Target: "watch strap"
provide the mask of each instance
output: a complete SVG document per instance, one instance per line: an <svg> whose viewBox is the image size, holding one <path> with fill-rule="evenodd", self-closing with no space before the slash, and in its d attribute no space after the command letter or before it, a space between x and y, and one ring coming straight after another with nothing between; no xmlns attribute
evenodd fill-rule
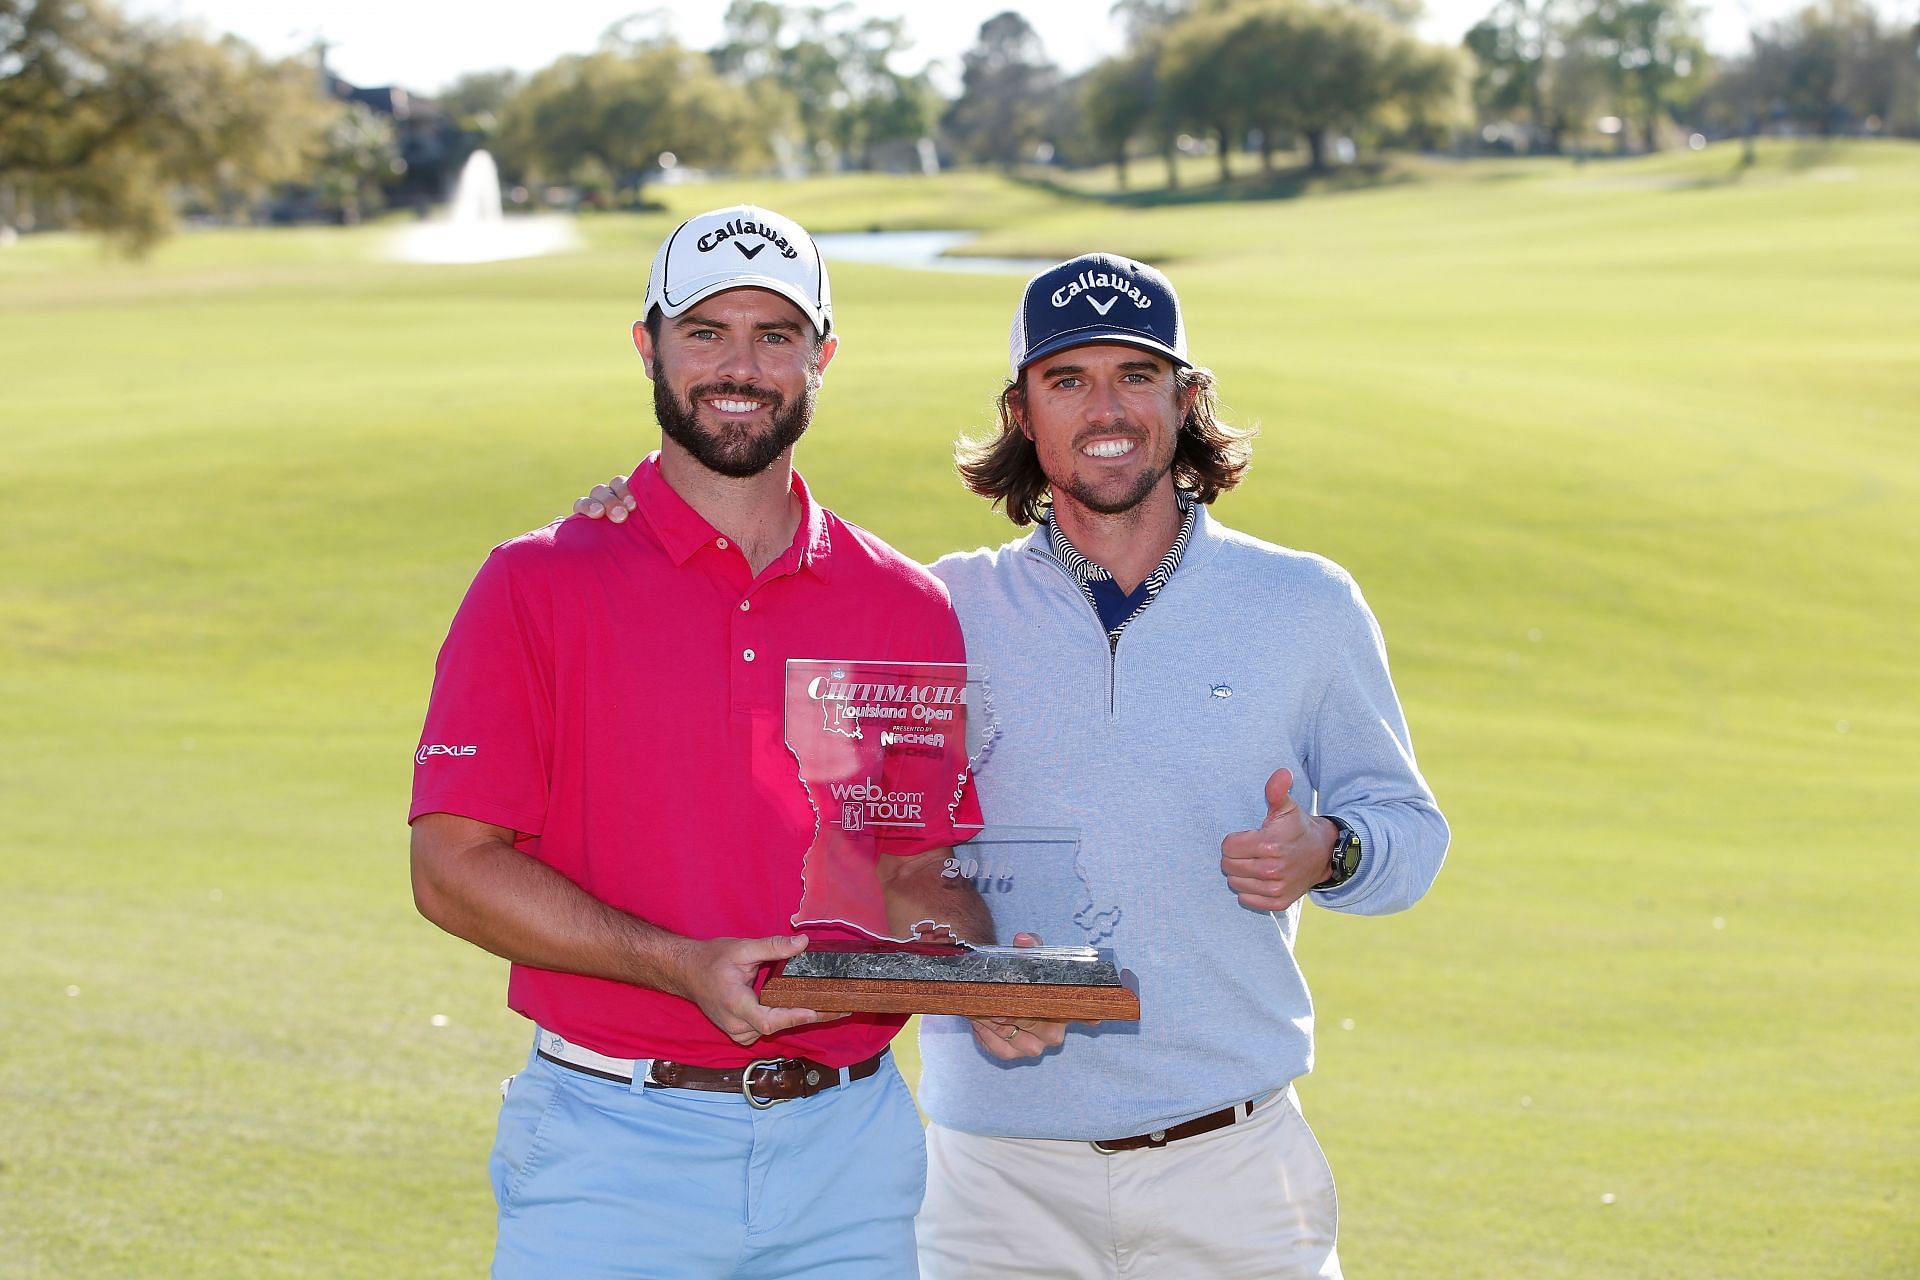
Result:
<svg viewBox="0 0 1920 1280"><path fill-rule="evenodd" d="M1312 891L1322 891L1337 888L1349 881L1358 870L1363 853L1362 841L1354 828L1336 816L1326 815L1337 831L1332 854L1329 877L1312 887Z"/></svg>

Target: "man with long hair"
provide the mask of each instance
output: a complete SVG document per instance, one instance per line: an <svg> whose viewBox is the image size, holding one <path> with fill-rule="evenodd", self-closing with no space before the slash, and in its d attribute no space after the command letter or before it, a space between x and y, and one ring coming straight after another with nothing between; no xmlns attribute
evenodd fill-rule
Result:
<svg viewBox="0 0 1920 1280"><path fill-rule="evenodd" d="M1213 375L1190 360L1179 298L1163 273L1136 261L1093 253L1043 271L1024 288L1011 332L1011 370L993 436L959 448L964 481L1031 533L996 550L946 556L933 567L952 593L972 659L987 670L1002 730L976 777L984 812L995 825L1077 824L1094 898L1119 912L1110 946L1138 977L1143 1016L1137 1025L1075 1026L1044 1062L1013 1071L973 1049L960 1022L924 1020L921 1102L929 1116L929 1192L918 1224L925 1277L1338 1276L1332 1174L1299 1111L1293 1081L1311 1068L1312 1006L1293 948L1303 900L1361 915L1405 909L1426 892L1444 859L1448 830L1416 766L1377 627L1352 579L1334 563L1225 529L1207 507L1245 476L1250 435L1219 422Z"/></svg>

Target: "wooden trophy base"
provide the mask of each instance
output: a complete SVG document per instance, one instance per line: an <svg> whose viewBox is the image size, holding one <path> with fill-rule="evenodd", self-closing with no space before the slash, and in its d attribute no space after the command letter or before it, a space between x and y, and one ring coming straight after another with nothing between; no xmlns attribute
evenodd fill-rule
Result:
<svg viewBox="0 0 1920 1280"><path fill-rule="evenodd" d="M768 1007L795 1007L827 1012L946 1014L975 1017L1021 1017L1060 1021L1136 1021L1141 1017L1138 995L1127 986L1110 953L1089 948L970 948L917 942L883 950L867 944L815 941L805 953L777 965L759 996Z"/></svg>

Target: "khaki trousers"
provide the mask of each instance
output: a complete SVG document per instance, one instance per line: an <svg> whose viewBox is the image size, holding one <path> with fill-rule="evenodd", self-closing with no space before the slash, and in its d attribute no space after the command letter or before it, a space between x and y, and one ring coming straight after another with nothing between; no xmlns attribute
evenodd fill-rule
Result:
<svg viewBox="0 0 1920 1280"><path fill-rule="evenodd" d="M1158 1148L1105 1155L1083 1141L983 1137L933 1125L928 1130L929 1186L917 1224L922 1280L1121 1280L1229 1280L1240 1277L1341 1280L1336 1248L1337 1205L1330 1168L1289 1087L1236 1125Z"/></svg>

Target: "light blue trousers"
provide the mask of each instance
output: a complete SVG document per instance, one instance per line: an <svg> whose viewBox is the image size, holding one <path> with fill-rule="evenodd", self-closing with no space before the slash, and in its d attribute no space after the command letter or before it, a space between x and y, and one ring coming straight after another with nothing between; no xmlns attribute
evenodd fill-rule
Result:
<svg viewBox="0 0 1920 1280"><path fill-rule="evenodd" d="M489 1168L499 1214L494 1280L638 1278L649 1280L800 1280L909 1280L917 1274L913 1221L925 1190L926 1162L922 1127L907 1089L890 1056L875 1075L808 1097L754 1110L737 1094L642 1088L593 1077L536 1057L513 1079L502 1109Z"/></svg>

